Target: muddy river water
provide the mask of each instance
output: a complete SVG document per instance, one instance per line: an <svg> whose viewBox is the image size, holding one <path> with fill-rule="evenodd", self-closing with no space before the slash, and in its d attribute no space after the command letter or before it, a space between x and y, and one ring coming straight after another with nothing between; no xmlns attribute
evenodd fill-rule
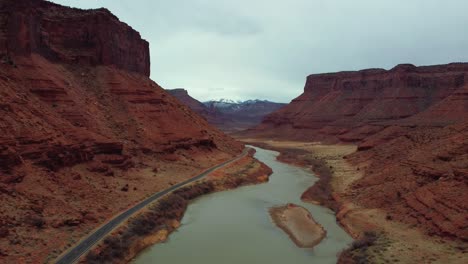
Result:
<svg viewBox="0 0 468 264"><path fill-rule="evenodd" d="M272 168L273 172L268 183L258 185L242 187L234 190L216 193L204 196L191 203L186 212L179 229L171 234L167 242L155 245L142 252L132 263L137 264L163 263L182 264L209 264L221 263L226 264L253 263L292 263L296 264L327 263L336 263L338 253L345 248L352 242L351 238L336 222L334 213L326 208L300 201L301 194L316 181L316 177L306 170L276 161L277 152L257 148L256 158ZM295 203L308 209L316 220L327 230L327 237L313 249L302 249L297 247L284 232L275 226L271 220L268 211L270 207L286 204Z"/></svg>

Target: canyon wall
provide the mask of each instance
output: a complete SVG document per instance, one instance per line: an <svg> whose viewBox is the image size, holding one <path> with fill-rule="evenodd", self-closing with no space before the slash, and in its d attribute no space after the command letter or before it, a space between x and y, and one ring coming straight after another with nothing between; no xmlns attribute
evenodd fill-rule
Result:
<svg viewBox="0 0 468 264"><path fill-rule="evenodd" d="M73 64L92 65L112 65L123 70L135 72L149 77L150 68L149 43L142 39L139 33L118 19L106 9L86 10L67 8L42 0L2 0L0 4L0 23L1 27L0 40L0 52L3 56L39 54L50 61Z"/></svg>
<svg viewBox="0 0 468 264"><path fill-rule="evenodd" d="M210 126L207 121L168 94L157 84L149 79L149 46L137 32L104 9L82 10L63 7L46 1L34 0L0 0L0 201L0 263L44 263L52 260L61 252L105 220L151 194L186 179L211 166L242 152L243 145Z"/></svg>
<svg viewBox="0 0 468 264"><path fill-rule="evenodd" d="M359 151L347 157L348 161L355 165L364 173L364 177L353 183L349 191L354 195L353 200L366 208L379 208L387 211L387 218L391 220L397 220L422 229L432 236L436 235L447 238L454 238L468 241L468 234L466 214L468 207L466 202L468 198L468 122L461 123L441 128L427 128L403 132L400 136L387 140L383 140L370 149Z"/></svg>
<svg viewBox="0 0 468 264"><path fill-rule="evenodd" d="M262 124L250 132L250 134L276 137L280 135L290 138L305 140L317 140L351 142L358 142L389 127L396 125L406 127L443 126L467 120L468 104L468 87L467 82L468 64L456 63L445 65L418 67L407 64L399 65L388 71L381 69L371 69L354 72L345 72L310 75L307 79L303 94L296 98L286 107L266 117Z"/></svg>
<svg viewBox="0 0 468 264"><path fill-rule="evenodd" d="M387 211L387 220L397 220L422 229L429 234L467 241L466 205L468 182L468 91L468 63L453 63L445 65L418 67L409 64L399 65L390 70L371 69L354 72L345 72L309 75L303 94L292 101L289 105L266 117L262 124L244 133L248 137L261 137L305 141L318 141L326 143L354 144L358 145L357 152L346 157L347 161L354 165L364 176L354 182L346 192L347 197L365 208L378 208Z"/></svg>
<svg viewBox="0 0 468 264"><path fill-rule="evenodd" d="M4 147L10 146L10 152L27 159L47 154L52 145L59 144L55 151L67 151L60 140L67 140L79 144L77 148L84 153L75 158L86 160L90 158L90 154L120 154L125 146L154 152L172 150L180 146L189 148L192 144L218 148L224 151L238 152L240 148L234 141L208 126L207 122L174 99L149 78L149 54L148 43L140 38L139 34L105 10L92 10L88 11L66 8L45 1L24 0L20 1L1 1L4 7L3 20L10 31L6 33L7 44L2 65L2 120L2 137L6 137ZM22 149L21 145L34 145L33 149L41 149L40 153L31 153ZM11 158L10 164L15 166L15 158ZM82 56L89 58L81 61Z"/></svg>

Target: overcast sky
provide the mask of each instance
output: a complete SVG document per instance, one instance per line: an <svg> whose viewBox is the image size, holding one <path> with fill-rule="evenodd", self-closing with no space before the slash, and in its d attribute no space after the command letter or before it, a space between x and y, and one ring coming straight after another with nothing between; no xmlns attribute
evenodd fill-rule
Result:
<svg viewBox="0 0 468 264"><path fill-rule="evenodd" d="M302 93L306 75L316 73L373 68L390 68L400 63L412 63L418 65L440 64L458 61L468 61L468 0L155 0L52 0L57 3L82 8L106 7L125 22L141 33L142 37L150 42L151 56L151 78L165 88L186 88L192 96L202 101L221 98L238 99L266 99L283 102L288 102Z"/></svg>

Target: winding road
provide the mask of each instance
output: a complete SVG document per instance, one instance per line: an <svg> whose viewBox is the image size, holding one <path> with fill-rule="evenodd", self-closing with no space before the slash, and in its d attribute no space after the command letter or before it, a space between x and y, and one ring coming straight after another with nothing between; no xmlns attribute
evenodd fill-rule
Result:
<svg viewBox="0 0 468 264"><path fill-rule="evenodd" d="M136 213L150 204L169 193L174 191L186 185L202 179L212 172L218 169L236 161L246 156L251 148L245 148L242 153L238 156L213 167L190 179L175 185L165 190L156 193L132 207L121 213L100 227L83 239L77 244L58 257L55 263L58 264L71 264L76 262L84 255L89 252L90 249L109 234L117 227Z"/></svg>

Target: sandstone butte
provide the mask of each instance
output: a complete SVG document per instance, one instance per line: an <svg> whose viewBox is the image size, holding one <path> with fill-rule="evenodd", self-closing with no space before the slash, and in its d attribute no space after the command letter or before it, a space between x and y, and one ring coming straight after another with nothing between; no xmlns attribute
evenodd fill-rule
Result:
<svg viewBox="0 0 468 264"><path fill-rule="evenodd" d="M400 221L419 228L432 235L464 240L468 239L467 219L468 205L468 94L468 63L453 63L445 65L418 67L409 64L399 65L390 70L373 69L351 72L316 74L308 76L303 93L284 108L267 116L260 125L243 133L244 137L270 138L327 143L354 144L358 145L358 152L344 157L365 175L352 184L348 196L357 203L368 208L381 208L388 212L388 219Z"/></svg>
<svg viewBox="0 0 468 264"><path fill-rule="evenodd" d="M50 261L66 248L78 241L85 234L110 217L134 204L148 195L189 177L202 170L238 154L242 151L243 145L213 128L202 118L168 94L156 83L149 79L150 69L149 45L138 33L105 9L83 10L65 7L41 0L0 0L0 243L0 263L41 263Z"/></svg>

